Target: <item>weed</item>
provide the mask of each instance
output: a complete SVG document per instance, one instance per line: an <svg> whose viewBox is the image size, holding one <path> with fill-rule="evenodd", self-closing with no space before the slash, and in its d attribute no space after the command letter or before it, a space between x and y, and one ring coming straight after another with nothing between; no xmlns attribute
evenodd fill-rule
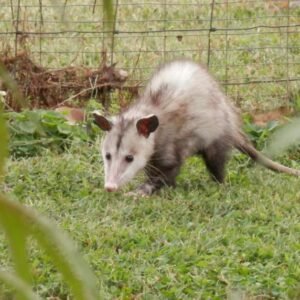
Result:
<svg viewBox="0 0 300 300"><path fill-rule="evenodd" d="M73 140L78 140L86 143L95 139L97 133L99 133L98 129L90 119L86 123L69 124L63 115L54 111L40 110L34 111L24 111L20 113L11 112L6 114L10 135L10 152L13 157L18 158L41 154L44 149L60 152L68 148Z"/></svg>

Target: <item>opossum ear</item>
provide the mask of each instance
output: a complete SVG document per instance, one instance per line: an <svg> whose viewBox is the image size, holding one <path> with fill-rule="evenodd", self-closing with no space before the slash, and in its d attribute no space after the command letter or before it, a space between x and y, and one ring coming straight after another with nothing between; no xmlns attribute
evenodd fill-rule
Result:
<svg viewBox="0 0 300 300"><path fill-rule="evenodd" d="M96 123L102 130L106 131L110 131L112 127L112 123L107 119L103 116L96 113L93 113L95 125Z"/></svg>
<svg viewBox="0 0 300 300"><path fill-rule="evenodd" d="M159 125L159 121L157 116L153 115L149 115L138 120L136 124L137 129L139 134L143 135L144 137L148 138L150 134L151 133L155 131Z"/></svg>

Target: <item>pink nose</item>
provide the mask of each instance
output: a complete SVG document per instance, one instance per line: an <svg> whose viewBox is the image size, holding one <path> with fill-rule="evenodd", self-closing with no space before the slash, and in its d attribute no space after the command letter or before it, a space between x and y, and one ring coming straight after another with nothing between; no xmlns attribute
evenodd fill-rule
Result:
<svg viewBox="0 0 300 300"><path fill-rule="evenodd" d="M105 187L106 191L109 192L113 192L117 190L117 185L113 184L106 184Z"/></svg>

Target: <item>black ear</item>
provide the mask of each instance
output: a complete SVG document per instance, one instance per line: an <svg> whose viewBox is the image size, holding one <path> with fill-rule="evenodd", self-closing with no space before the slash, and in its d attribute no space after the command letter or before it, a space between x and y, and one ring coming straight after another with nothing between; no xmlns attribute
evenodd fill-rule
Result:
<svg viewBox="0 0 300 300"><path fill-rule="evenodd" d="M93 113L95 125L96 123L102 130L106 131L110 131L112 127L112 123L103 116L96 113Z"/></svg>
<svg viewBox="0 0 300 300"><path fill-rule="evenodd" d="M159 125L159 121L157 116L153 115L152 115L145 117L138 120L136 124L137 129L139 134L143 135L144 137L148 138L150 134L151 133L155 131Z"/></svg>

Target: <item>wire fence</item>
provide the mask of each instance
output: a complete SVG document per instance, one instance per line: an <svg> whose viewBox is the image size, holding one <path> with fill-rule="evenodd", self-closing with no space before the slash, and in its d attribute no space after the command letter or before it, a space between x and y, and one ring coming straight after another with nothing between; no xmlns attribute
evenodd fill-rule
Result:
<svg viewBox="0 0 300 300"><path fill-rule="evenodd" d="M127 70L130 76L126 84L133 85L139 83L143 85L157 65L174 58L187 57L206 65L215 76L224 86L225 91L245 110L263 110L282 105L291 105L296 101L300 102L300 0L182 0L168 1L114 0L114 18L111 24L103 17L103 1L91 0L56 1L44 0L9 0L0 2L0 50L2 54L7 52L15 54L21 51L29 51L35 61L48 68L60 68L64 66L79 66L84 65L90 67L98 65L105 51L109 64L117 63L118 67Z"/></svg>

